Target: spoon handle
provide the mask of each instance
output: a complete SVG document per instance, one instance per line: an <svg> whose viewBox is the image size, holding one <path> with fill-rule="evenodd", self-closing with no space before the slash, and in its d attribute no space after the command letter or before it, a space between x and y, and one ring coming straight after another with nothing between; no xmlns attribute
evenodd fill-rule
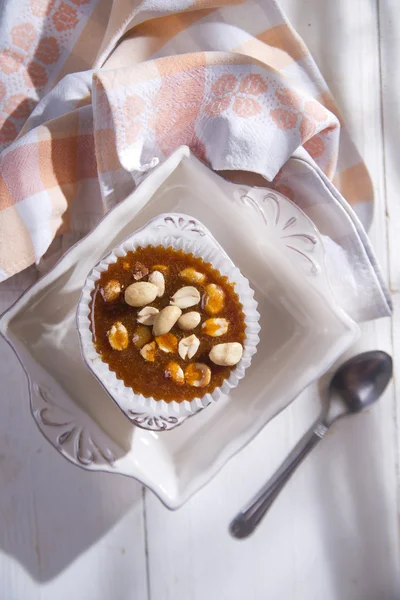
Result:
<svg viewBox="0 0 400 600"><path fill-rule="evenodd" d="M239 539L247 537L254 531L273 502L298 466L328 431L328 427L320 420L304 435L285 460L281 465L273 476L250 502L232 521L229 528L232 535Z"/></svg>

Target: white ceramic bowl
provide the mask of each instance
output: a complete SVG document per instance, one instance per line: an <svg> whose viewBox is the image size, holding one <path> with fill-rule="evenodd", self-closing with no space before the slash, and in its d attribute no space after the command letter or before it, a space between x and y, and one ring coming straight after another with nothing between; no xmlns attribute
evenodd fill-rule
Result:
<svg viewBox="0 0 400 600"><path fill-rule="evenodd" d="M118 245L92 269L85 281L77 310L77 322L83 359L89 368L127 417L142 428L160 431L174 428L187 418L206 408L212 402L216 402L223 394L227 394L239 384L251 362L259 341L259 315L253 291L248 281L235 266L224 250L204 225L192 217L179 213L161 214L149 222ZM124 384L100 357L95 347L90 326L90 309L91 295L100 276L104 272L121 257L141 246L145 247L151 245L169 247L192 254L208 263L233 282L243 308L246 336L242 358L222 385L211 393L207 393L190 401L170 402L143 396Z"/></svg>

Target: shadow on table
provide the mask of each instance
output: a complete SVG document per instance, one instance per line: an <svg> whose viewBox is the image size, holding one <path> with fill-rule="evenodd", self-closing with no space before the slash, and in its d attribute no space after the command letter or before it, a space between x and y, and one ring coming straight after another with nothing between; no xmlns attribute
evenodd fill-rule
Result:
<svg viewBox="0 0 400 600"><path fill-rule="evenodd" d="M382 427L382 403L369 413L340 424L333 434L324 441L313 459L315 467L315 481L321 497L320 510L318 517L328 557L333 589L337 598L358 597L362 600L394 600L400 597L399 571L396 562L399 553L395 541L398 536L397 523L392 520L397 507L389 506L389 499L394 497L393 488L396 484L394 457L385 448L395 444L395 425L387 432L390 418L386 418ZM390 194L400 186L400 176L398 168L398 151L400 136L400 114L398 109L399 79L392 71L400 49L400 41L396 25L398 21L398 12L393 3L386 0L377 3L373 0L369 0L378 23L382 80L383 124L385 171L391 179L386 184ZM328 74L327 81L340 107L347 109L341 78L330 78L329 73L346 73L346 68L339 63L356 59L361 63L352 65L356 71L362 63L366 73L374 68L373 63L378 48L365 48L372 54L351 56L351 39L349 43L350 51L334 52L337 47L334 31L337 20L347 18L349 8L346 3L336 3L324 2L323 10L319 10L320 0L310 0L315 6L317 17L318 36L316 48L322 73ZM359 20L351 32L354 40L366 25L361 11ZM356 588L364 590L357 596L353 596L347 585L352 579ZM380 402L390 402L389 390ZM331 58L336 53L335 65L331 65ZM392 437L392 442L384 440L384 435Z"/></svg>
<svg viewBox="0 0 400 600"><path fill-rule="evenodd" d="M315 484L320 497L319 510L315 517L319 522L324 553L329 559L326 570L330 573L333 598L359 598L363 600L394 600L398 598L399 588L395 588L398 569L396 562L397 554L395 540L397 533L393 531L393 507L389 506L389 498L393 497L391 483L395 486L395 469L394 458L385 449L384 434L392 439L393 431L383 433L381 407L376 406L371 412L344 420L326 437L313 458ZM390 391L382 400L390 403ZM353 582L354 590L349 589L349 582Z"/></svg>
<svg viewBox="0 0 400 600"><path fill-rule="evenodd" d="M52 579L78 557L97 543L129 512L130 535L137 540L138 554L144 556L143 512L142 507L142 486L134 480L120 476L101 473L89 473L69 463L53 449L38 430L30 414L28 388L22 369L13 353L4 340L0 338L0 379L2 383L0 394L1 411L0 434L0 550L16 559L35 579L43 582ZM124 548L113 548L112 551L124 554Z"/></svg>

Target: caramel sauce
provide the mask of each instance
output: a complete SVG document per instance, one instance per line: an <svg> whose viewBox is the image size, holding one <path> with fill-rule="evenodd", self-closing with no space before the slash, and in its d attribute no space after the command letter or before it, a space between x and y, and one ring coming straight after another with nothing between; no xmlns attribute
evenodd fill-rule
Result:
<svg viewBox="0 0 400 600"><path fill-rule="evenodd" d="M139 248L118 259L116 263L109 266L96 283L90 304L91 329L95 346L101 358L124 384L142 395L169 402L174 400L179 402L203 396L221 385L235 367L226 367L215 365L209 358L209 352L216 344L228 342L238 342L243 344L245 339L245 324L242 306L231 282L209 264L191 254L169 248L148 246ZM182 331L176 324L169 332L179 340L195 333L200 341L200 346L194 357L189 360L183 360L176 351L176 345L172 344L173 352L164 352L157 345L154 362L146 361L140 354L141 347L134 343L136 330L145 327L137 323L137 314L142 308L134 308L125 303L124 292L129 285L136 282L137 263L149 269L162 271L165 278L165 292L162 297L157 297L150 305L160 310L168 305L175 292L186 285L192 285L197 288L203 298L207 285L213 283L221 287L225 295L224 306L221 312L212 316L203 309L202 302L183 310L182 314L193 311L200 312L201 320L197 327L189 331ZM202 388L175 382L168 374L168 368L171 362L177 363L185 371L189 364L204 363L211 369L211 379L209 384ZM127 348L121 351L114 350L111 346L107 335L113 325L119 320L128 330L129 344ZM202 323L213 316L226 318L229 322L228 332L220 337L211 337L202 332ZM204 284L184 282L178 274L189 266L206 275ZM122 292L116 300L106 302L103 291L109 280L119 280ZM147 275L140 281L147 281Z"/></svg>

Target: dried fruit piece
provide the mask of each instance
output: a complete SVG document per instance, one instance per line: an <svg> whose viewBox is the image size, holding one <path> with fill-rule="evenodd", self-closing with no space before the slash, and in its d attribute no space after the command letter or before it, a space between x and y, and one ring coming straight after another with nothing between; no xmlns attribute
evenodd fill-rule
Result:
<svg viewBox="0 0 400 600"><path fill-rule="evenodd" d="M158 292L158 288L151 283L147 282L138 282L133 284L129 285L125 291L125 302L133 307L141 307L149 304L154 301L157 296Z"/></svg>
<svg viewBox="0 0 400 600"><path fill-rule="evenodd" d="M211 371L209 367L205 364L201 363L191 363L186 367L185 372L185 382L189 385L196 387L203 387L207 386L210 382L211 378Z"/></svg>
<svg viewBox="0 0 400 600"><path fill-rule="evenodd" d="M176 384L180 385L184 384L184 374L183 370L179 364L175 362L170 362L167 366L165 372L165 377L172 379Z"/></svg>
<svg viewBox="0 0 400 600"><path fill-rule="evenodd" d="M143 325L152 326L154 322L155 318L155 316L160 312L157 308L149 306L147 306L138 312L137 321Z"/></svg>
<svg viewBox="0 0 400 600"><path fill-rule="evenodd" d="M191 330L198 326L201 320L201 314L195 311L191 311L182 315L178 320L177 324L183 331Z"/></svg>
<svg viewBox="0 0 400 600"><path fill-rule="evenodd" d="M170 352L176 353L178 348L178 341L175 335L169 333L165 333L167 334L161 335L156 337L156 341L158 346L162 351L168 353L172 353Z"/></svg>
<svg viewBox="0 0 400 600"><path fill-rule="evenodd" d="M152 338L151 330L146 325L140 325L136 327L132 340L136 348L141 348L151 340Z"/></svg>
<svg viewBox="0 0 400 600"><path fill-rule="evenodd" d="M119 281L117 280L111 279L113 280L108 281L106 285L104 286L103 291L103 295L104 299L108 302L112 302L118 298L121 292L121 285Z"/></svg>
<svg viewBox="0 0 400 600"><path fill-rule="evenodd" d="M178 307L182 309L187 308L199 303L200 299L200 293L195 287L191 286L186 286L181 288L177 291L171 299L170 304Z"/></svg>
<svg viewBox="0 0 400 600"><path fill-rule="evenodd" d="M119 321L112 325L111 329L107 332L109 342L112 348L115 350L121 351L127 348L129 343L128 332L125 326Z"/></svg>
<svg viewBox="0 0 400 600"><path fill-rule="evenodd" d="M226 343L218 344L212 348L209 354L209 358L216 364L222 366L233 366L237 364L242 357L243 353L243 348L241 344L236 342Z"/></svg>
<svg viewBox="0 0 400 600"><path fill-rule="evenodd" d="M178 350L180 356L183 360L187 359L191 359L196 353L200 345L200 341L196 335L192 334L192 335L185 338L181 339L179 343Z"/></svg>
<svg viewBox="0 0 400 600"><path fill-rule="evenodd" d="M172 328L182 313L181 309L175 306L167 306L159 312L156 316L154 320L153 329L153 336L159 336L168 333Z"/></svg>
<svg viewBox="0 0 400 600"><path fill-rule="evenodd" d="M189 283L204 284L206 280L206 278L205 274L198 271L196 271L196 269L192 267L187 268L180 271L179 276L185 281Z"/></svg>
<svg viewBox="0 0 400 600"><path fill-rule="evenodd" d="M148 275L149 271L149 270L146 266L139 262L136 262L133 268L133 276L136 281L140 280L147 275Z"/></svg>
<svg viewBox="0 0 400 600"><path fill-rule="evenodd" d="M202 323L202 329L203 333L211 337L218 337L226 334L228 330L229 323L227 319L223 318L211 318Z"/></svg>
<svg viewBox="0 0 400 600"><path fill-rule="evenodd" d="M206 312L211 315L215 315L219 313L223 310L224 306L224 293L221 287L215 284L208 284L205 288L205 293L203 297L203 307Z"/></svg>
<svg viewBox="0 0 400 600"><path fill-rule="evenodd" d="M164 275L159 271L153 271L149 276L148 281L157 287L158 291L158 297L160 297L164 295L165 289L165 282Z"/></svg>
<svg viewBox="0 0 400 600"><path fill-rule="evenodd" d="M147 361L152 362L156 361L155 360L156 348L156 344L153 340L153 342L146 344L140 351L141 356Z"/></svg>

